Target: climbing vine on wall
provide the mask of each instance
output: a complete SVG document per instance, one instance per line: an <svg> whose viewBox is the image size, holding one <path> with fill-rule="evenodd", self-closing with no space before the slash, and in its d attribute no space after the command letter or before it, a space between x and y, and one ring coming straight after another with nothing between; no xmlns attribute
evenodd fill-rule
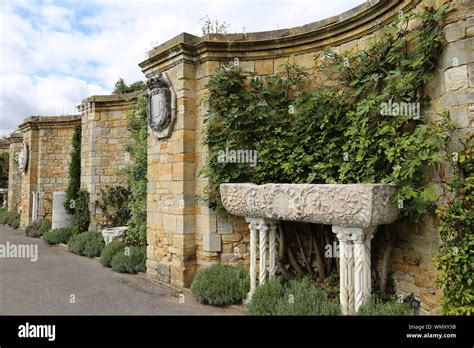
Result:
<svg viewBox="0 0 474 348"><path fill-rule="evenodd" d="M290 183L396 183L398 187L397 200L403 202L405 214L418 217L435 204L437 197L434 186L426 183L423 174L426 166L436 168L450 139L448 135L452 126L447 114L439 115L431 122L419 113L429 102L423 91L445 43L441 25L446 9L445 5L439 9L401 15L393 24L386 26L372 46L362 51L337 53L329 49L316 56L315 72L288 63L284 73L261 77L251 72L245 72L231 65L218 69L209 82L209 111L207 115L207 136L203 142L209 146L208 162L201 174L210 179L204 197L211 207L220 207L219 185L224 182L252 182L258 184L271 182ZM219 159L219 151L227 149L252 149L257 151L257 163L254 167L244 163L227 163ZM416 25L409 27L410 21L416 21ZM395 111L393 105L399 106Z"/></svg>
<svg viewBox="0 0 474 348"><path fill-rule="evenodd" d="M75 209L75 202L78 196L80 188L81 164L81 126L77 125L74 129L72 141L72 148L70 153L71 159L69 165L69 177L68 185L66 191L66 198L64 204L65 209L70 213L74 213Z"/></svg>
<svg viewBox="0 0 474 348"><path fill-rule="evenodd" d="M0 154L0 188L4 188L8 186L8 182L9 164L9 154L6 152Z"/></svg>
<svg viewBox="0 0 474 348"><path fill-rule="evenodd" d="M474 268L474 141L472 137L464 146L462 151L453 153L451 158L455 171L455 177L447 183L447 190L444 204L440 204L437 211L441 221L439 229L442 243L439 253L435 260L439 274L438 283L443 289L444 295L441 303L444 313L448 315L474 315L474 280L472 276Z"/></svg>
<svg viewBox="0 0 474 348"><path fill-rule="evenodd" d="M129 229L126 236L126 242L131 245L146 245L146 205L147 183L147 103L146 97L140 97L138 100L133 112L128 115L127 120L127 126L130 142L126 147L126 151L130 153L131 161L129 165L125 168L124 172L127 177L128 185L130 192L127 205L131 216L128 222Z"/></svg>

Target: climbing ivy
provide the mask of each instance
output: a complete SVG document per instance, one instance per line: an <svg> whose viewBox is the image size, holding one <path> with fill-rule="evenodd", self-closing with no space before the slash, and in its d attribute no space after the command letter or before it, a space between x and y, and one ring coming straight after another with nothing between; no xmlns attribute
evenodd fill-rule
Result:
<svg viewBox="0 0 474 348"><path fill-rule="evenodd" d="M418 218L429 208L433 207L436 200L435 187L424 176L426 167L436 167L443 156L443 150L450 140L448 135L453 126L447 114L437 115L436 120L431 122L426 118L399 108L397 116L382 112L382 106L407 104L421 111L428 105L429 100L423 93L423 88L428 81L445 42L441 26L447 6L443 6L437 10L430 9L423 12L400 15L394 23L384 28L370 47L363 51L338 53L329 49L315 56L316 67L313 71L288 63L284 72L263 77L229 65L218 69L209 81L209 110L206 116L207 134L203 142L209 146L208 162L200 174L210 179L202 198L213 208L220 208L219 185L226 182L252 182L258 184L272 182L289 183L396 183L398 187L396 201L403 202L405 214ZM219 160L219 150L232 149L252 149L258 152L257 164L253 166L243 163L225 163ZM411 20L419 23L410 28Z"/></svg>
<svg viewBox="0 0 474 348"><path fill-rule="evenodd" d="M466 142L462 151L453 153L451 157L454 169L454 178L447 183L444 203L439 205L437 212L440 219L439 230L442 242L439 252L435 260L439 275L437 284L443 288L444 295L441 302L444 313L448 315L474 315L474 280L472 276L474 268L474 141L472 137Z"/></svg>
<svg viewBox="0 0 474 348"><path fill-rule="evenodd" d="M75 209L75 202L77 199L80 188L81 164L81 126L77 125L74 129L72 141L72 148L70 154L71 159L69 165L69 178L68 185L66 191L66 198L64 202L64 206L66 210L70 213L74 213Z"/></svg>
<svg viewBox="0 0 474 348"><path fill-rule="evenodd" d="M128 115L127 120L127 128L130 141L125 150L130 153L132 159L130 164L125 168L124 172L127 177L128 185L130 193L127 205L131 216L128 222L129 229L126 236L126 242L130 245L135 245L139 246L146 245L146 206L147 184L147 109L147 101L145 97L140 97L137 102L133 112Z"/></svg>
<svg viewBox="0 0 474 348"><path fill-rule="evenodd" d="M3 188L7 187L8 185L9 162L9 154L6 152L0 154L0 187Z"/></svg>

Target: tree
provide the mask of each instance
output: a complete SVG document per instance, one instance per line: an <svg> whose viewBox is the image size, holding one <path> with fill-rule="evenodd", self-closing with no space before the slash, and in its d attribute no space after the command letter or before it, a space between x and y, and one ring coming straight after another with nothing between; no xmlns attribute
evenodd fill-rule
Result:
<svg viewBox="0 0 474 348"><path fill-rule="evenodd" d="M125 82L121 77L115 84L115 86L114 90L111 94L118 94L129 93L137 91L145 90L147 88L145 82L143 81L136 81L128 85Z"/></svg>

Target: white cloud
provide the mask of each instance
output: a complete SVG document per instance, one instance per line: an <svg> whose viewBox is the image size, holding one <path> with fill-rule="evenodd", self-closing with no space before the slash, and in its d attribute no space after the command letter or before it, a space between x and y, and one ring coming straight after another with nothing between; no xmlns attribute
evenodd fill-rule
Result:
<svg viewBox="0 0 474 348"><path fill-rule="evenodd" d="M161 43L184 31L200 35L201 18L206 15L230 23L230 32L272 30L302 25L337 14L365 2L360 0L323 0L235 1L136 1L130 0L114 1L98 0L85 2L75 1L2 1L0 8L0 44L1 48L0 75L0 134L13 129L28 115L54 115L63 110L74 111L71 107L90 95L110 93L119 77L129 82L144 78L137 64L143 60L153 43Z"/></svg>

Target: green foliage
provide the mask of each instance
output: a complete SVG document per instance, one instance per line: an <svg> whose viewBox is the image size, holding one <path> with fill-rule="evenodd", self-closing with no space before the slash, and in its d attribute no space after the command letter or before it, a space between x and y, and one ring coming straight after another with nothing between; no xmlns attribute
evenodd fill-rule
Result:
<svg viewBox="0 0 474 348"><path fill-rule="evenodd" d="M48 231L51 229L51 221L47 219L41 219L37 221L32 223L26 227L25 232L26 236L32 237L34 238L38 238L42 236Z"/></svg>
<svg viewBox="0 0 474 348"><path fill-rule="evenodd" d="M0 154L0 187L8 187L9 166L9 155L8 151ZM1 203L3 203L3 195Z"/></svg>
<svg viewBox="0 0 474 348"><path fill-rule="evenodd" d="M88 231L89 226L90 222L89 197L89 193L85 190L81 190L77 193L77 197L75 201L75 210L74 215L73 230L74 234L78 234L83 232Z"/></svg>
<svg viewBox="0 0 474 348"><path fill-rule="evenodd" d="M195 276L191 287L191 291L194 297L199 301L203 303L219 306L229 305L239 303L244 299L250 288L249 277L248 273L244 270L242 266L238 267L232 267L227 265L215 264L207 268L198 271Z"/></svg>
<svg viewBox="0 0 474 348"><path fill-rule="evenodd" d="M277 315L280 299L284 298L285 294L285 287L280 279L276 278L268 280L265 284L257 287L252 297L251 302L247 306L247 312L252 315Z"/></svg>
<svg viewBox="0 0 474 348"><path fill-rule="evenodd" d="M146 206L147 184L147 134L148 130L147 125L147 101L145 97L140 97L137 102L134 111L128 115L127 122L127 128L130 142L126 149L130 154L132 159L130 164L124 169L124 173L127 177L128 187L130 191L129 199L127 204L130 211L130 218L127 224L129 228L125 237L126 243L130 245L141 246L146 245Z"/></svg>
<svg viewBox="0 0 474 348"><path fill-rule="evenodd" d="M85 256L90 257L95 257L100 256L101 252L105 245L102 237L100 233L90 232L85 232L78 234L71 237L68 242L68 249L72 252L76 254Z"/></svg>
<svg viewBox="0 0 474 348"><path fill-rule="evenodd" d="M340 315L340 307L338 302L328 299L327 294L316 286L311 278L306 277L297 280L293 280L284 285L277 279L271 280L263 285L258 287L252 297L252 299L247 308L248 314L254 315Z"/></svg>
<svg viewBox="0 0 474 348"><path fill-rule="evenodd" d="M114 241L105 246L101 253L100 257L100 261L103 266L107 267L111 267L111 262L113 257L117 254L124 251L125 245L122 241Z"/></svg>
<svg viewBox="0 0 474 348"><path fill-rule="evenodd" d="M144 81L138 81L134 82L129 85L126 84L124 80L121 78L116 82L114 90L111 94L118 94L129 93L137 91L145 90L147 87Z"/></svg>
<svg viewBox="0 0 474 348"><path fill-rule="evenodd" d="M18 229L20 224L20 214L19 214L15 212L10 212L5 208L0 208L0 224L6 224L15 229Z"/></svg>
<svg viewBox="0 0 474 348"><path fill-rule="evenodd" d="M130 193L128 188L120 186L112 186L105 189L101 187L99 194L99 199L95 201L95 206L100 210L100 217L97 217L102 228L111 227L126 226L128 221L130 218L130 210L128 207L128 201Z"/></svg>
<svg viewBox="0 0 474 348"><path fill-rule="evenodd" d="M72 149L70 154L71 160L69 166L69 177L68 186L66 190L66 196L64 206L67 211L72 214L75 210L74 206L80 189L81 163L81 125L75 126L72 141Z"/></svg>
<svg viewBox="0 0 474 348"><path fill-rule="evenodd" d="M386 315L387 316L405 316L414 315L414 311L408 304L402 303L398 303L395 299L387 302L383 302L376 299L372 299L364 304L358 309L357 315L366 316Z"/></svg>
<svg viewBox="0 0 474 348"><path fill-rule="evenodd" d="M404 200L405 215L420 216L436 202L433 186L422 186L424 168L437 165L449 140L448 134L452 127L447 115L440 115L438 122L428 123L405 110L399 116L387 116L381 111L386 102L420 103L420 110L429 103L422 91L443 48L444 40L440 24L446 7L436 11L429 10L420 14L408 14L383 29L381 37L368 50L338 54L329 50L316 57L318 64L314 75L302 67L286 64L286 73L260 77L251 72L244 72L230 65L217 69L209 82L209 111L206 118L208 134L203 142L209 146L208 162L201 174L210 180L202 198L212 207L220 208L219 184L228 182L277 183L396 183L398 187L397 200ZM227 149L252 149L258 152L258 164L253 167L244 163L221 163L218 151ZM407 20L420 20L420 25L406 31ZM319 84L313 77L326 77L334 83Z"/></svg>
<svg viewBox="0 0 474 348"><path fill-rule="evenodd" d="M116 253L113 257L111 263L112 270L122 273L129 273L134 274L138 272L145 272L146 268L145 264L146 260L146 246L140 247L133 247L125 248L125 251ZM128 248L128 253L126 252Z"/></svg>
<svg viewBox="0 0 474 348"><path fill-rule="evenodd" d="M73 234L73 229L71 228L60 228L58 229L53 229L46 232L43 236L43 240L48 244L55 244L64 243L66 244L72 236Z"/></svg>
<svg viewBox="0 0 474 348"><path fill-rule="evenodd" d="M444 313L448 315L474 315L474 309L474 216L474 139L472 135L468 142L464 145L464 149L454 156L458 159L454 164L456 177L447 184L446 201L438 207L437 212L440 219L439 230L442 242L439 253L435 259L435 263L439 274L438 279L438 285L443 288L443 298L441 302Z"/></svg>

